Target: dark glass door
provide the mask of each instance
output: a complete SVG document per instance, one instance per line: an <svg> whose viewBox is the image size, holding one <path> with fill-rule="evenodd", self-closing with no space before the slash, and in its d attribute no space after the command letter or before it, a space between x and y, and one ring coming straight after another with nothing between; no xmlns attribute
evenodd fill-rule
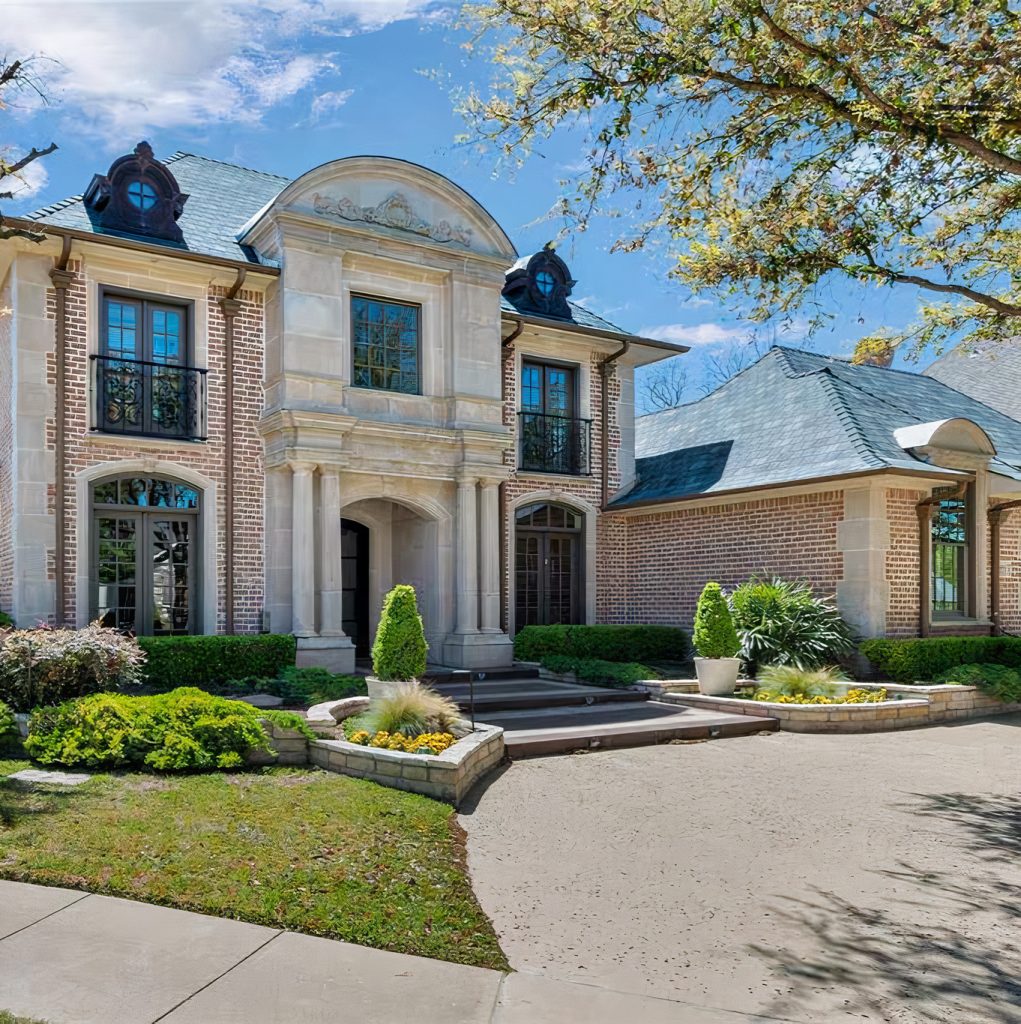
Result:
<svg viewBox="0 0 1021 1024"><path fill-rule="evenodd" d="M369 627L369 529L362 524L349 520L342 520L341 528L342 578L342 628L355 645L357 656L366 657L370 654L371 642Z"/></svg>
<svg viewBox="0 0 1021 1024"><path fill-rule="evenodd" d="M517 629L530 625L573 624L579 621L579 534L531 531L519 529L516 534L515 567L515 625Z"/></svg>

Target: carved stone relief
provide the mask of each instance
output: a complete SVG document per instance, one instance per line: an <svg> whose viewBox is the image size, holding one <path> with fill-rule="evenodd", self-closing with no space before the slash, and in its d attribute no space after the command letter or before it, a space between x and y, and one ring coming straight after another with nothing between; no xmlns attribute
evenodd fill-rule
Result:
<svg viewBox="0 0 1021 1024"><path fill-rule="evenodd" d="M422 219L414 210L407 196L396 190L376 206L360 206L347 197L335 198L315 193L312 198L316 213L351 221L359 221L413 233L441 243L454 242L469 247L472 239L472 228L454 225L445 219L433 224Z"/></svg>

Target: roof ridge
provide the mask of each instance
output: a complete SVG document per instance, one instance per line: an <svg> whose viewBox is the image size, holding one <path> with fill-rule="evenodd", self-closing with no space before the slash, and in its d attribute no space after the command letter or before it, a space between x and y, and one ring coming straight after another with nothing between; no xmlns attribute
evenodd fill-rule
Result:
<svg viewBox="0 0 1021 1024"><path fill-rule="evenodd" d="M201 154L178 150L161 162L165 164L189 157L232 168L290 183L293 179L240 164L214 158Z"/></svg>
<svg viewBox="0 0 1021 1024"><path fill-rule="evenodd" d="M867 464L878 467L886 466L887 462L874 454L854 413L844 399L837 384L838 379L828 368L824 368L819 374L819 380L831 395L834 401L836 414L849 433L852 444L858 453Z"/></svg>

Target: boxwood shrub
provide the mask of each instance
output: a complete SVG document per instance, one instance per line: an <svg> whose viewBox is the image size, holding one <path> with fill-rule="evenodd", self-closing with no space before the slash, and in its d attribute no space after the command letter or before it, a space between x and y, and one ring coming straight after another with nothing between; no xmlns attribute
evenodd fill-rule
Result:
<svg viewBox="0 0 1021 1024"><path fill-rule="evenodd" d="M254 634L235 636L140 637L138 643L148 657L144 672L146 686L153 690L166 692L182 685L197 686L207 690L221 689L229 682L250 677L278 678L286 668L295 665L296 639L291 635Z"/></svg>
<svg viewBox="0 0 1021 1024"><path fill-rule="evenodd" d="M657 672L640 663L611 661L593 658L583 658L561 655L547 655L541 662L544 668L557 673L574 673L580 681L616 688L626 688L641 680L657 678Z"/></svg>
<svg viewBox="0 0 1021 1024"><path fill-rule="evenodd" d="M962 665L982 663L1003 665L1021 670L1021 637L999 636L995 637L934 637L898 640L892 639L869 639L861 643L860 650L872 663L880 675L902 683L931 682L948 670Z"/></svg>
<svg viewBox="0 0 1021 1024"><path fill-rule="evenodd" d="M1015 669L999 664L980 664L961 665L945 671L935 678L935 682L978 686L1000 700L1008 703L1021 702L1021 674Z"/></svg>
<svg viewBox="0 0 1021 1024"><path fill-rule="evenodd" d="M549 656L595 659L612 662L684 661L689 656L689 638L685 631L677 627L654 625L562 625L536 626L525 626L514 638L515 657L520 660L541 662Z"/></svg>
<svg viewBox="0 0 1021 1024"><path fill-rule="evenodd" d="M209 694L194 687L182 687L167 693L148 696L128 696L116 694L94 694L53 707L36 709L29 720L29 734L24 744L27 753L42 764L97 769L131 767L162 771L223 769L243 766L247 752L268 748L268 737L259 719L269 719L295 728L298 716L261 711L245 703Z"/></svg>

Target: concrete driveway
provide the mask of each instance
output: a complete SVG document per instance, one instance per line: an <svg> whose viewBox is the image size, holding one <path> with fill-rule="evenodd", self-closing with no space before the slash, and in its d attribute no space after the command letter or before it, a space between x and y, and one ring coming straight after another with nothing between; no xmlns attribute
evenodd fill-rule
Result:
<svg viewBox="0 0 1021 1024"><path fill-rule="evenodd" d="M495 923L512 966L556 978L803 1022L1014 1024L1021 1021L1021 715L904 733L857 736L801 736L788 733L515 762L462 814L476 892Z"/></svg>

